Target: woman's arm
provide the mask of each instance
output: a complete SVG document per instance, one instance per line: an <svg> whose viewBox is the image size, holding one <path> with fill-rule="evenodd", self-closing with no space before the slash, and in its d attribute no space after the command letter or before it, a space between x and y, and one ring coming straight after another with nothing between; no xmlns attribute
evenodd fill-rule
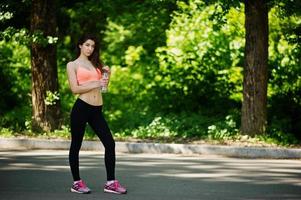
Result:
<svg viewBox="0 0 301 200"><path fill-rule="evenodd" d="M69 62L67 65L67 72L69 84L71 91L75 94L80 94L85 93L91 90L96 88L100 88L101 84L102 84L101 81L92 81L88 83L82 85L78 85L76 77L76 67L73 62Z"/></svg>

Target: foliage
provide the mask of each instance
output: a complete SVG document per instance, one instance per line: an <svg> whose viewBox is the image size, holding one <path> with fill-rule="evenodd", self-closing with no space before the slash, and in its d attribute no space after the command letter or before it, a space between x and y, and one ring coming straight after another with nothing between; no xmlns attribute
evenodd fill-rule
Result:
<svg viewBox="0 0 301 200"><path fill-rule="evenodd" d="M301 50L297 43L292 41L299 36L294 32L290 32L296 27L301 26L301 21L299 16L290 16L283 19L279 14L279 8L276 7L270 11L270 18L275 19L270 21L270 46L269 50L270 54L270 78L268 92L269 90L269 99L270 103L269 116L270 126L273 127L277 124L277 129L271 128L269 130L275 134L275 130L282 132L294 133L297 137L301 138L300 132L301 128L301 98L299 94L301 93L301 76L300 78L301 70Z"/></svg>
<svg viewBox="0 0 301 200"><path fill-rule="evenodd" d="M61 129L51 133L42 133L46 137L69 137L69 113L76 98L70 91L66 75L66 64L76 56L73 51L78 37L85 32L92 32L99 36L101 43L101 59L113 69L108 93L104 94L104 113L115 136L148 139L160 138L171 141L177 138L188 139L236 140L242 137L239 132L242 91L242 74L244 62L244 14L242 1L238 0L146 0L142 1L118 0L59 1L58 37L48 37L39 32L31 35L28 30L30 26L29 13L31 1L5 1L1 2L0 23L0 91L2 95L0 102L0 130L8 135L17 132L30 136L35 134L28 131L31 121L30 91L31 85L29 44L35 40L42 44L56 43L58 58L59 93L47 95L46 102L51 105L59 97L64 115L64 124ZM300 29L301 25L299 3L295 0L282 0L280 1L270 1L269 26L269 80L268 97L269 125L268 134L259 138L260 140L283 145L287 143L294 144L298 142L295 137L301 133L300 76L301 72ZM89 127L85 138L92 139L96 137Z"/></svg>
<svg viewBox="0 0 301 200"><path fill-rule="evenodd" d="M154 1L148 0L143 3L132 1L114 1L114 3L110 3L107 14L107 25L104 34L104 38L103 38L105 50L103 56L105 61L109 64L119 65L123 67L127 66L124 53L131 50L128 48L143 48L144 52L143 53L152 58L156 48L159 46L164 45L166 40L165 31L169 25L171 12L175 9L175 5L174 1L165 1L159 4Z"/></svg>
<svg viewBox="0 0 301 200"><path fill-rule="evenodd" d="M209 18L214 14L215 6L205 6L202 1L191 1L189 5L182 2L178 4L179 10L174 13L173 20L167 33L167 45L157 49L157 54L160 64L153 81L150 89L157 91L158 97L162 99L168 110L175 110L182 109L191 111L199 109L209 104L214 105L222 103L226 103L227 99L230 100L229 96L235 96L235 92L242 92L240 91L235 91L242 80L241 71L239 68L242 63L242 52L244 44L241 36L243 32L236 31L231 26L231 22L221 27L215 26L219 22ZM233 9L229 16L236 17L238 29L242 27L241 20L241 11L237 11ZM177 99L176 103L173 99Z"/></svg>
<svg viewBox="0 0 301 200"><path fill-rule="evenodd" d="M26 130L26 122L31 121L31 107L27 105L28 106L22 105L24 106L17 107L11 110L6 112L3 114L1 114L0 121L0 127L7 129L16 133Z"/></svg>
<svg viewBox="0 0 301 200"><path fill-rule="evenodd" d="M52 36L48 36L44 35L42 31L38 30L30 34L28 30L24 28L20 29L16 29L12 27L9 27L0 33L0 40L9 41L9 40L13 40L18 43L24 45L30 45L31 43L35 43L40 44L40 45L45 47L46 46L49 44L53 44L57 43L58 39L57 37Z"/></svg>
<svg viewBox="0 0 301 200"><path fill-rule="evenodd" d="M238 135L239 131L237 128L236 122L234 121L233 116L229 115L227 117L226 115L225 121L219 121L217 124L209 126L208 129L208 135L209 139L216 139L218 140L231 139Z"/></svg>
<svg viewBox="0 0 301 200"><path fill-rule="evenodd" d="M127 128L132 128L142 123L147 123L147 121L151 119L153 114L149 112L148 106L145 98L143 97L147 95L141 92L141 91L145 83L142 74L132 72L129 68L112 67L112 73L109 88L109 92L103 95L105 104L104 105L104 110L106 115L110 121L113 130L118 132Z"/></svg>
<svg viewBox="0 0 301 200"><path fill-rule="evenodd" d="M0 41L0 74L1 84L0 89L2 96L0 106L0 111L10 111L22 105L30 105L29 102L30 84L31 86L30 79L31 79L30 72L30 67L29 50L25 45L21 45L16 38L20 35L16 34L12 36L13 39L9 42L4 41Z"/></svg>
<svg viewBox="0 0 301 200"><path fill-rule="evenodd" d="M45 101L44 99L46 105L55 105L57 101L58 99L59 101L59 93L57 91L53 92L49 91L46 91L46 96Z"/></svg>
<svg viewBox="0 0 301 200"><path fill-rule="evenodd" d="M181 112L183 113L163 115L153 117L151 121L144 125L142 125L132 130L128 129L123 132L116 133L117 136L131 136L135 138L154 138L152 139L159 138L191 138L195 137L196 138L207 138L207 127L221 119L214 117L209 117L204 113L192 113L188 114L187 112Z"/></svg>

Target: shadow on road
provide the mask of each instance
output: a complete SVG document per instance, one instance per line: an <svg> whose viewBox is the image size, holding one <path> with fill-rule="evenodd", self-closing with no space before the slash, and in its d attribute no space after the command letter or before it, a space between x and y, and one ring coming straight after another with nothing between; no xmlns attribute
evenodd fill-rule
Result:
<svg viewBox="0 0 301 200"><path fill-rule="evenodd" d="M162 200L204 200L224 199L239 200L296 199L301 199L301 185L300 160L275 160L253 159L242 159L200 155L192 156L184 156L168 154L157 155L153 154L118 154L117 159L117 166L116 173L122 184L128 187L129 193L125 195L115 195L103 193L102 188L106 176L104 168L103 154L95 152L89 152L81 151L80 156L81 176L92 190L92 194L80 195L68 192L72 181L68 163L68 151L44 151L40 150L24 151L10 151L0 151L0 196L2 200L18 199L97 199Z"/></svg>

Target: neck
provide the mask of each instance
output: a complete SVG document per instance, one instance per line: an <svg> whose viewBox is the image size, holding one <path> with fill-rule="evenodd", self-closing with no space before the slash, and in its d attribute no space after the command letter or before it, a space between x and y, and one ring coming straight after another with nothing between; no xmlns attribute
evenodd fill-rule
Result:
<svg viewBox="0 0 301 200"><path fill-rule="evenodd" d="M89 61L88 57L83 55L81 55L77 58L80 60L85 61Z"/></svg>

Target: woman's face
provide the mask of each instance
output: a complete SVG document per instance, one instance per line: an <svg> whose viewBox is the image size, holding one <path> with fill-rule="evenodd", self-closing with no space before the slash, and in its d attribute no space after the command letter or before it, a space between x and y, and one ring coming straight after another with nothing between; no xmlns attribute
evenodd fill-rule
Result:
<svg viewBox="0 0 301 200"><path fill-rule="evenodd" d="M93 40L89 39L87 40L81 45L79 45L79 47L81 50L81 54L86 55L84 56L88 57L93 53L95 46L95 42Z"/></svg>

